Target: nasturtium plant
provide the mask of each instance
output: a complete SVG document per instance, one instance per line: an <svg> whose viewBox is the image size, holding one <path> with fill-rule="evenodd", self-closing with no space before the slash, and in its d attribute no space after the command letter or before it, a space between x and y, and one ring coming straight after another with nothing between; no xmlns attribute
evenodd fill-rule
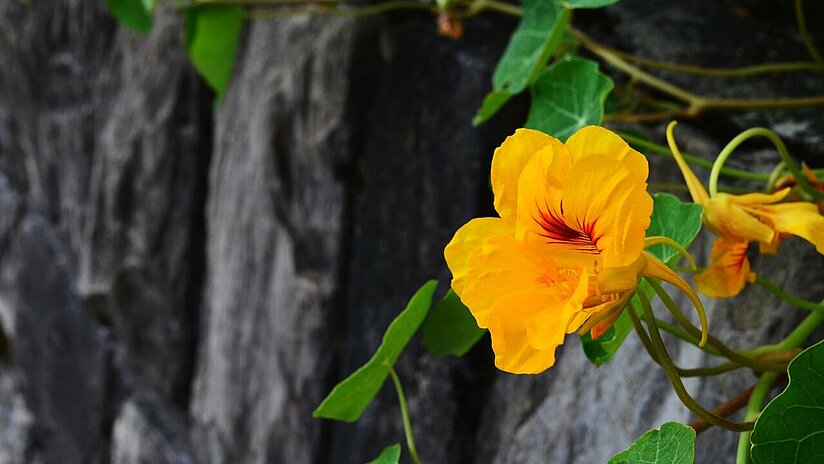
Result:
<svg viewBox="0 0 824 464"><path fill-rule="evenodd" d="M806 463L811 464L824 462L824 401L821 396L824 391L824 342L819 342L798 355L788 366L789 383L785 390L768 404L758 418L750 438L752 443L751 454L753 463L760 464Z"/></svg>
<svg viewBox="0 0 824 464"><path fill-rule="evenodd" d="M151 0L106 0L106 5L113 16L120 22L135 31L141 33L146 33L150 31L153 23L151 15L151 11L153 7Z"/></svg>
<svg viewBox="0 0 824 464"><path fill-rule="evenodd" d="M243 9L238 6L214 6L208 5L187 10L185 18L185 43L191 61L197 70L219 97L223 95L227 88L231 78L240 40L244 16Z"/></svg>
<svg viewBox="0 0 824 464"><path fill-rule="evenodd" d="M391 322L384 335L383 341L369 361L335 387L313 413L313 417L333 419L349 422L357 420L381 388L402 351L422 323L428 312L437 282L433 280L426 283L414 294L403 311Z"/></svg>
<svg viewBox="0 0 824 464"><path fill-rule="evenodd" d="M374 460L365 464L398 464L400 457L401 452L401 448L399 444L395 444L385 448L379 456Z"/></svg>
<svg viewBox="0 0 824 464"><path fill-rule="evenodd" d="M542 73L532 85L532 102L525 126L550 134L563 141L582 127L601 124L604 113L604 106L607 96L614 86L612 80L598 70L598 63L578 57L568 56L556 62Z"/></svg>
<svg viewBox="0 0 824 464"><path fill-rule="evenodd" d="M423 325L423 342L432 355L436 357L442 357L448 355L459 357L468 352L487 331L479 328L473 316L451 288L447 293L437 304L434 309L429 315Z"/></svg>
<svg viewBox="0 0 824 464"><path fill-rule="evenodd" d="M611 5L616 3L620 0L553 0L567 8L574 9L590 9L599 8Z"/></svg>
<svg viewBox="0 0 824 464"><path fill-rule="evenodd" d="M565 29L570 17L568 10L550 1L540 0L523 0L523 16L493 74L493 90L484 100L473 121L475 125L481 124L495 114L512 96L521 93L537 77L557 46L563 38Z"/></svg>
<svg viewBox="0 0 824 464"><path fill-rule="evenodd" d="M696 432L693 428L674 422L664 423L659 429L651 430L645 433L626 450L616 455L610 459L609 464L692 464L694 461Z"/></svg>
<svg viewBox="0 0 824 464"><path fill-rule="evenodd" d="M686 249L691 244L701 229L702 206L691 203L683 203L675 196L663 193L653 194L653 211L646 234L647 237L662 236L670 238ZM633 327L627 314L621 314L610 329L597 339L593 339L589 333L585 334L581 338L583 349L589 360L597 366L607 363L617 351L631 331ZM654 245L647 250L667 265L674 265L680 257L679 253L671 247L666 245ZM648 296L652 294L652 290L646 282L641 282L638 291L644 292Z"/></svg>

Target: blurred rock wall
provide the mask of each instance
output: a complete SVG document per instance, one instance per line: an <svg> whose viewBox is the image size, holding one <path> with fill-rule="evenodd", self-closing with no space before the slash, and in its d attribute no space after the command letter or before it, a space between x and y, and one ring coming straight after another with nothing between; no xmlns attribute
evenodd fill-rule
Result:
<svg viewBox="0 0 824 464"><path fill-rule="evenodd" d="M434 19L414 13L367 19L306 18L248 23L232 84L220 109L186 60L180 16L163 7L149 36L139 36L114 24L101 2L79 0L34 1L30 7L11 0L0 3L0 328L10 348L10 363L0 363L0 463L359 463L375 457L384 446L403 440L394 393L386 389L357 424L340 424L312 419L310 413L334 384L366 360L379 343L384 329L418 286L431 276L449 282L440 251L456 228L472 217L493 214L487 176L492 150L524 120L526 99L517 99L488 125L474 129L468 122L489 86L491 73L515 21L486 15L472 21L460 42L436 37ZM664 378L632 337L609 365L597 369L587 362L572 336L555 368L541 376L511 376L493 370L487 338L465 359L433 360L416 340L399 361L422 458L426 463L602 463L646 430L668 420L691 421ZM789 9L779 1L700 1L694 5L626 0L604 12L581 12L575 22L603 40L653 58L717 65L806 58ZM711 155L742 128L758 123L775 127L799 156L822 165L824 120L819 110L715 115L679 126L685 150ZM803 315L758 290L710 307L713 332L741 347L779 338ZM815 74L740 81L733 84L667 75L696 91L742 96L824 93L824 79ZM784 268L759 257L755 269L810 300L824 296L823 259L804 243L792 242L788 247L805 258ZM709 382L691 381L687 385L705 404L713 405L755 382L751 374L739 373ZM737 437L713 429L699 437L699 462L731 462ZM653 157L654 182L679 179L669 160ZM700 352L672 347L681 365L709 362ZM812 4L809 24L821 43L824 11ZM755 166L774 162L772 152L754 147ZM647 128L661 140L661 126Z"/></svg>

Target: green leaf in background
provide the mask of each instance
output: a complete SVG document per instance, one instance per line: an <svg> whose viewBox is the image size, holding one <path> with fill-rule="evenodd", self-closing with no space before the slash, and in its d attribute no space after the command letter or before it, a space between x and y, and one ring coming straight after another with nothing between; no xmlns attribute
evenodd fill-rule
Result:
<svg viewBox="0 0 824 464"><path fill-rule="evenodd" d="M768 404L758 418L751 436L751 456L755 464L814 463L824 463L824 340L801 352L788 366L789 383L785 390Z"/></svg>
<svg viewBox="0 0 824 464"><path fill-rule="evenodd" d="M477 111L472 121L472 125L475 126L482 124L492 117L502 107L510 100L513 95L509 92L493 90L485 96L481 106Z"/></svg>
<svg viewBox="0 0 824 464"><path fill-rule="evenodd" d="M579 129L588 125L600 125L603 118L605 101L614 84L610 78L599 72L597 62L569 56L558 61L541 74L532 86L532 102L525 126L545 132L563 141Z"/></svg>
<svg viewBox="0 0 824 464"><path fill-rule="evenodd" d="M610 459L609 464L694 464L695 440L696 434L693 428L674 422L664 423L659 429L649 430L632 444L629 448Z"/></svg>
<svg viewBox="0 0 824 464"><path fill-rule="evenodd" d="M150 12L143 0L106 0L106 5L113 16L122 24L139 33L145 34L151 30L152 26L152 18Z"/></svg>
<svg viewBox="0 0 824 464"><path fill-rule="evenodd" d="M243 9L238 6L204 6L187 10L185 20L186 47L190 58L194 66L218 96L222 96L230 81L238 49L243 22Z"/></svg>
<svg viewBox="0 0 824 464"><path fill-rule="evenodd" d="M671 194L659 193L653 196L654 206L650 224L645 236L664 236L672 239L687 249L701 229L702 221L703 206L692 203L684 203ZM671 247L663 245L651 246L647 251L669 265L675 264L680 257L680 253Z"/></svg>
<svg viewBox="0 0 824 464"><path fill-rule="evenodd" d="M369 361L356 371L337 385L333 389L313 413L313 417L333 419L349 422L356 421L378 392L389 374L389 370L423 321L429 309L437 281L431 280L424 284L412 297L403 311L394 319L385 332L382 343Z"/></svg>
<svg viewBox="0 0 824 464"><path fill-rule="evenodd" d="M599 8L611 5L616 3L620 0L554 0L558 3L567 8L574 9L582 8L586 8L590 9Z"/></svg>
<svg viewBox="0 0 824 464"><path fill-rule="evenodd" d="M398 464L400 458L401 448L399 444L396 444L385 448L379 456L374 460L365 464Z"/></svg>
<svg viewBox="0 0 824 464"><path fill-rule="evenodd" d="M676 197L669 194L660 193L653 196L654 206L650 225L646 232L646 236L667 236L686 248L690 245L699 232L702 225L701 218L703 207L692 203L683 203ZM622 313L616 320L612 327L598 339L593 339L589 333L581 337L582 346L587 357L596 367L607 363L617 351L633 328L630 318L626 313ZM676 263L680 255L674 248L658 245L647 250L669 266ZM643 278L637 290L650 296L654 293L651 288Z"/></svg>
<svg viewBox="0 0 824 464"><path fill-rule="evenodd" d="M472 123L477 125L485 121L497 112L510 97L523 91L536 77L551 56L555 48L560 42L570 17L569 11L553 2L545 0L523 0L523 16L499 62L493 74L493 91L487 96Z"/></svg>
<svg viewBox="0 0 824 464"><path fill-rule="evenodd" d="M433 356L440 357L450 354L458 357L462 356L473 347L480 338L485 334L486 330L479 328L473 316L451 288L447 293L437 304L435 308L429 315L423 325L423 342Z"/></svg>

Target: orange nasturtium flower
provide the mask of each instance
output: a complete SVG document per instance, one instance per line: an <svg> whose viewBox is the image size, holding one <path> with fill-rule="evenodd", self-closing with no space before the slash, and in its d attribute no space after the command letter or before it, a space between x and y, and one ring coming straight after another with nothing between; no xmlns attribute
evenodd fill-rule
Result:
<svg viewBox="0 0 824 464"><path fill-rule="evenodd" d="M756 275L751 271L747 253L751 241L759 242L760 253L775 254L782 239L792 235L801 237L814 244L818 252L824 254L824 220L815 204L807 202L794 202L780 203L792 190L788 186L771 194L761 193L735 195L721 192L714 195L710 195L684 160L675 142L673 134L675 122L671 122L667 129L667 137L671 150L682 173L694 202L704 206L703 222L708 229L718 236L713 245L708 269L695 277L698 290L711 297L731 297L737 295L744 287L746 282L753 283Z"/></svg>
<svg viewBox="0 0 824 464"><path fill-rule="evenodd" d="M609 328L634 292L641 274L669 281L700 303L689 285L646 251L645 232L649 225L653 202L647 190L648 163L644 156L629 147L620 137L601 127L589 126L572 135L566 144L539 131L520 128L495 151L490 172L495 205L500 218L474 218L458 230L445 250L445 258L453 276L452 287L469 309L480 327L490 329L497 368L514 373L539 373L554 365L556 348L563 343L566 333L591 331L596 338Z"/></svg>

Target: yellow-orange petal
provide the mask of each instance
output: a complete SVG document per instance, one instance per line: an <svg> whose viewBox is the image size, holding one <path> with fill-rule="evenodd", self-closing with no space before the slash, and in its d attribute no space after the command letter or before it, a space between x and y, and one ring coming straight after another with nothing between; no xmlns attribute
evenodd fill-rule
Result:
<svg viewBox="0 0 824 464"><path fill-rule="evenodd" d="M476 218L471 220L457 231L444 250L444 256L448 267L453 274L452 287L460 297L463 292L469 257L474 250L479 249L488 238L497 235L514 235L514 225L499 218Z"/></svg>
<svg viewBox="0 0 824 464"><path fill-rule="evenodd" d="M543 372L555 363L555 349L564 342L567 313L563 309L566 305L550 294L538 292L508 293L496 302L489 316L489 327L495 359L495 364L500 370L517 374L535 374ZM528 333L528 320L541 312L549 316L550 323L546 325L546 330L541 333L542 341L540 349L530 342L532 338Z"/></svg>
<svg viewBox="0 0 824 464"><path fill-rule="evenodd" d="M719 298L736 296L744 287L746 282L754 282L755 274L750 271L750 264L747 257L749 243L745 241L729 241L722 239L717 239L713 244L709 267L695 278L698 290L707 296Z"/></svg>
<svg viewBox="0 0 824 464"><path fill-rule="evenodd" d="M757 192L738 195L733 195L727 194L733 202L740 205L747 206L767 204L776 203L784 199L790 192L792 188L785 188L770 194Z"/></svg>
<svg viewBox="0 0 824 464"><path fill-rule="evenodd" d="M667 141L678 166L681 171L687 185L689 191L694 202L700 204L705 204L709 197L709 195L703 185L691 169L683 157L674 139L674 128L678 122L673 121L667 126L666 133Z"/></svg>
<svg viewBox="0 0 824 464"><path fill-rule="evenodd" d="M588 126L579 130L567 140L566 145L572 157L573 162L594 154L601 154L623 162L634 173L641 179L646 181L649 171L648 162L645 156L630 147L621 137L607 129L599 126Z"/></svg>
<svg viewBox="0 0 824 464"><path fill-rule="evenodd" d="M629 266L637 260L643 249L646 230L649 226L654 201L647 192L645 181L632 172L623 161L614 160L604 155L593 155L576 161L570 168L564 188L560 211L563 221L557 225L562 233L557 234L547 231L546 224L540 226L545 229L543 235L551 241L562 241L565 234L567 246L579 248L583 253L599 253L604 268ZM564 232L563 225L568 228Z"/></svg>
<svg viewBox="0 0 824 464"><path fill-rule="evenodd" d="M746 207L736 201L736 196L724 193L719 193L707 201L704 206L703 221L706 227L721 238L729 242L746 241L772 242L775 234L775 230L748 212L754 207Z"/></svg>
<svg viewBox="0 0 824 464"><path fill-rule="evenodd" d="M487 327L489 313L500 298L513 293L534 293L553 292L563 297L568 297L573 294L577 280L573 284L569 281L573 276L558 267L539 249L508 236L498 235L490 238L470 256L465 282L461 298L475 318L480 327Z"/></svg>
<svg viewBox="0 0 824 464"><path fill-rule="evenodd" d="M518 181L523 169L533 154L548 146L555 145L563 146L560 141L540 131L529 129L518 129L514 134L508 137L494 152L491 168L491 182L494 195L494 207L501 217L514 222L517 207L518 189Z"/></svg>
<svg viewBox="0 0 824 464"><path fill-rule="evenodd" d="M769 225L778 235L789 234L803 238L814 245L819 253L824 254L824 217L820 214L817 206L811 203L803 202L793 202L770 205L762 205L750 207L747 210ZM771 244L773 240L766 242Z"/></svg>

